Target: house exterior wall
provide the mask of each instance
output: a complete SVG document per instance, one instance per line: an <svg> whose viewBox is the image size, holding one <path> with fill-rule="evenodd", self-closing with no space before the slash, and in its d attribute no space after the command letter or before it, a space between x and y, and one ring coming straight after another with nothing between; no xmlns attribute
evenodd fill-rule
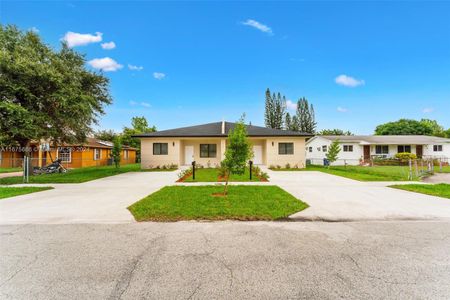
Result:
<svg viewBox="0 0 450 300"><path fill-rule="evenodd" d="M443 143L441 144L436 144L424 145L423 150L423 154L425 157L442 158L449 160L450 160L450 145L448 142L447 144ZM443 151L434 151L433 146L436 145L442 145Z"/></svg>
<svg viewBox="0 0 450 300"><path fill-rule="evenodd" d="M194 159L196 163L206 167L212 167L219 166L224 157L227 142L226 138L141 138L141 166L143 169L154 168L158 166L173 164L180 166L185 164L185 146L194 146ZM260 138L249 138L252 145L262 145L263 164L268 165L276 165L285 166L288 162L292 167L296 165L301 168L305 166L305 137L289 137L281 138L277 137L271 138L262 137ZM210 158L200 157L200 144L216 144L216 157ZM282 142L290 142L294 143L294 155L278 155L278 143ZM168 143L168 155L153 155L153 143ZM272 141L274 144L272 147Z"/></svg>
<svg viewBox="0 0 450 300"><path fill-rule="evenodd" d="M334 165L360 165L360 159L363 158L363 146L358 143L340 142L341 150L338 156L338 160L332 164ZM327 153L322 151L322 146L327 146L327 152L331 144L332 141L318 136L311 140L306 144L306 159L310 161L313 164L323 165L323 163ZM353 145L353 152L343 152L343 145ZM309 151L309 147L311 147L312 152Z"/></svg>
<svg viewBox="0 0 450 300"><path fill-rule="evenodd" d="M18 152L10 151L0 151L0 168L12 168L21 167L23 163L23 154Z"/></svg>
<svg viewBox="0 0 450 300"><path fill-rule="evenodd" d="M265 156L265 162L267 166L278 166L284 167L287 163L292 167L304 168L306 166L305 153L305 137L269 137L266 139ZM294 143L294 154L290 155L279 155L278 150L279 143L288 143L290 142Z"/></svg>

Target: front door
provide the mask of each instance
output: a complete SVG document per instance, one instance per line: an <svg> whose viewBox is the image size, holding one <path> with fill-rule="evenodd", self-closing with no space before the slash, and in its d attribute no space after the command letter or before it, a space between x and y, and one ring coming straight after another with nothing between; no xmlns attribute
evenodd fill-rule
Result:
<svg viewBox="0 0 450 300"><path fill-rule="evenodd" d="M422 158L423 154L423 146L421 145L416 145L416 154L417 158Z"/></svg>
<svg viewBox="0 0 450 300"><path fill-rule="evenodd" d="M194 158L194 146L185 146L185 163L186 165L190 165L193 162Z"/></svg>
<svg viewBox="0 0 450 300"><path fill-rule="evenodd" d="M370 158L370 145L364 145L364 160L369 160Z"/></svg>
<svg viewBox="0 0 450 300"><path fill-rule="evenodd" d="M253 152L254 154L253 159L253 163L256 165L261 165L263 163L262 160L262 146L260 145L254 145L253 148Z"/></svg>

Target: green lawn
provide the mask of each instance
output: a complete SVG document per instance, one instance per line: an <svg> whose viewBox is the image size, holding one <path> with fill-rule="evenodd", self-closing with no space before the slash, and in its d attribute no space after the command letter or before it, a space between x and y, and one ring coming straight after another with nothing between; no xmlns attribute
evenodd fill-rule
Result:
<svg viewBox="0 0 450 300"><path fill-rule="evenodd" d="M450 166L443 166L442 171L442 173L450 173ZM440 170L439 166L435 166L434 169L435 172L439 173L440 171Z"/></svg>
<svg viewBox="0 0 450 300"><path fill-rule="evenodd" d="M0 168L0 173L5 173L18 172L22 171L22 168L18 167L16 168Z"/></svg>
<svg viewBox="0 0 450 300"><path fill-rule="evenodd" d="M115 166L87 167L70 170L66 173L50 174L46 174L31 176L29 178L29 183L80 183L92 180L124 173L129 172L139 172L143 171L147 172L158 171L172 171L170 170L157 169L141 170L140 164L126 164L128 165L123 165L119 168L115 168ZM22 183L24 177L20 176L14 177L0 178L0 184L13 184Z"/></svg>
<svg viewBox="0 0 450 300"><path fill-rule="evenodd" d="M446 198L450 198L450 184L435 184L431 185L421 184L410 184L406 185L394 185L390 187L420 193Z"/></svg>
<svg viewBox="0 0 450 300"><path fill-rule="evenodd" d="M0 199L2 199L31 193L42 191L52 189L52 187L0 187Z"/></svg>
<svg viewBox="0 0 450 300"><path fill-rule="evenodd" d="M227 197L216 197L211 194L215 193L219 193L223 192L223 186L167 186L158 191L135 203L128 208L137 221L167 221L190 220L222 220L226 219L243 220L275 220L280 219L307 208L307 204L300 201L282 189L276 186L253 186L231 185L229 188L229 193Z"/></svg>
<svg viewBox="0 0 450 300"><path fill-rule="evenodd" d="M196 169L195 180L192 179L192 175L191 175L183 181L185 182L218 182L219 180L218 179L219 169L215 168L205 168L201 169ZM258 177L253 174L252 179L251 181L249 178L249 170L247 167L244 174L240 175L236 174L232 174L230 177L230 181L233 182L250 182L248 181L256 182L261 181L259 177Z"/></svg>
<svg viewBox="0 0 450 300"><path fill-rule="evenodd" d="M363 181L408 181L409 168L406 166L376 166L372 167L360 166L332 166L329 168L323 166L311 165L305 168L301 169L272 169L275 171L319 171L330 174L344 177L356 180ZM420 178L413 178L413 180L417 180Z"/></svg>

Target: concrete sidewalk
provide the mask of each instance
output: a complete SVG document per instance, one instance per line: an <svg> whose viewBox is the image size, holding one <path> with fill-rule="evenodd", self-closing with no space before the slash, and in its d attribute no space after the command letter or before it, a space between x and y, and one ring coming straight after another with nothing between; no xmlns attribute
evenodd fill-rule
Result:
<svg viewBox="0 0 450 300"><path fill-rule="evenodd" d="M0 224L53 223L126 223L135 222L133 216L126 208L135 202L165 186L173 183L177 178L177 172L131 172L78 184L44 184L39 186L52 186L56 189L4 199L0 200Z"/></svg>

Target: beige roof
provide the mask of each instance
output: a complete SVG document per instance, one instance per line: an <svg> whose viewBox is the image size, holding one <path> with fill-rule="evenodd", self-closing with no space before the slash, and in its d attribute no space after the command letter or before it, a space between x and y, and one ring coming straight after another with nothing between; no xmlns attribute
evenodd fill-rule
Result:
<svg viewBox="0 0 450 300"><path fill-rule="evenodd" d="M354 136L319 136L329 140L334 140L339 139L339 141L352 143L371 144L409 144L416 145L435 144L450 143L450 138L442 138L433 136L415 135L385 135L381 136L373 135L356 135Z"/></svg>

